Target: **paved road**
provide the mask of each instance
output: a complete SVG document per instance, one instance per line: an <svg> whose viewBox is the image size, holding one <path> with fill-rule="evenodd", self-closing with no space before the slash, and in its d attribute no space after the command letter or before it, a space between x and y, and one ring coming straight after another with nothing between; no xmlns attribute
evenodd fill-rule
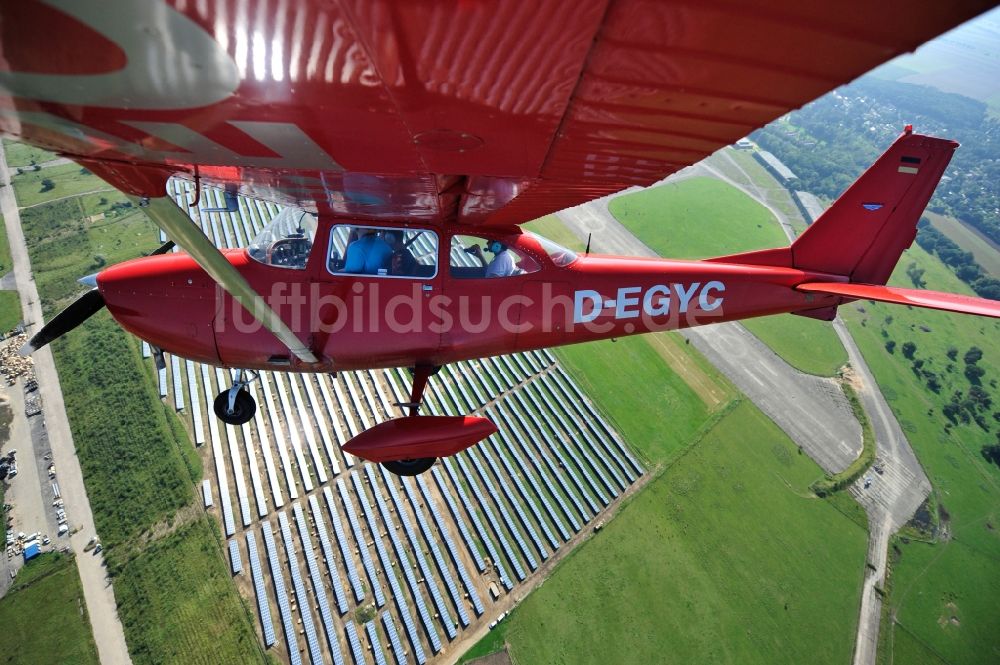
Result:
<svg viewBox="0 0 1000 665"><path fill-rule="evenodd" d="M106 665L131 663L112 587L107 577L102 556L84 552L83 548L95 532L93 517L65 410L61 387L50 349L46 347L33 354L35 369L43 404L43 413L71 532L76 530L71 539L71 546L75 553L86 603L100 660ZM17 206L3 150L0 145L0 171L6 186L0 188L0 206L4 219L13 261L13 266L26 322L38 325L43 319L37 289L33 279Z"/></svg>

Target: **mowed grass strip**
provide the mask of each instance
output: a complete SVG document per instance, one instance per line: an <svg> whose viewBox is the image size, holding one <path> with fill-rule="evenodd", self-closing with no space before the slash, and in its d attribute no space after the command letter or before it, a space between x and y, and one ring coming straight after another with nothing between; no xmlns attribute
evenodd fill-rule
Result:
<svg viewBox="0 0 1000 665"><path fill-rule="evenodd" d="M949 663L1000 662L996 637L1000 632L1000 510L1000 469L984 460L980 448L996 442L1000 424L992 415L1000 401L1000 346L1000 324L989 319L865 302L842 308L851 331L934 488L938 500L948 515L950 541L933 545L899 543L898 558L892 564L889 609L896 617L891 637L883 643L880 655L882 662L933 662L925 660L907 660L915 653L943 655ZM972 421L952 425L942 411L957 391L967 395L972 383L964 376L963 354L973 345L984 351L978 363L986 372L980 384L994 405L985 413L986 429ZM914 244L904 255L889 284L913 288L905 269L912 263L923 269L927 288L972 295L970 289L938 260ZM930 389L924 371L933 372L942 385L937 393ZM902 357L901 346L908 341L916 344L913 360ZM955 362L946 355L950 346L957 350ZM890 354L885 345L891 341L897 344Z"/></svg>
<svg viewBox="0 0 1000 665"><path fill-rule="evenodd" d="M64 664L69 665L97 665L99 660L75 562L72 556L59 553L46 553L30 561L22 568L11 589L0 601L0 663Z"/></svg>
<svg viewBox="0 0 1000 665"><path fill-rule="evenodd" d="M644 243L663 257L695 259L787 245L787 240L773 216L767 209L736 188L715 179L697 177L651 188L644 191L615 198L608 207L613 215ZM831 377L847 360L846 352L829 323L788 314L745 321L748 329L791 365L803 372Z"/></svg>
<svg viewBox="0 0 1000 665"><path fill-rule="evenodd" d="M36 171L27 171L22 174L12 176L11 181L14 187L19 207L26 207L91 191L104 190L112 191L111 186L79 165L71 163L47 168ZM48 188L43 181L51 181L52 187Z"/></svg>
<svg viewBox="0 0 1000 665"><path fill-rule="evenodd" d="M520 604L508 620L506 638L516 663L848 663L852 654L867 533L825 502L809 497L808 485L822 472L779 429L749 403L743 403L726 415L701 441L626 505L615 519L572 554L549 580Z"/></svg>

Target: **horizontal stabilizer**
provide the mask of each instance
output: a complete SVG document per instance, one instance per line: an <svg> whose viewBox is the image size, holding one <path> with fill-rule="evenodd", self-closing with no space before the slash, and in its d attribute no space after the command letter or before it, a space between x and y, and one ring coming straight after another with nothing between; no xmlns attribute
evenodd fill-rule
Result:
<svg viewBox="0 0 1000 665"><path fill-rule="evenodd" d="M1000 301L927 290L909 289L886 286L854 283L818 282L801 284L796 287L798 291L817 293L905 305L997 318L1000 318Z"/></svg>

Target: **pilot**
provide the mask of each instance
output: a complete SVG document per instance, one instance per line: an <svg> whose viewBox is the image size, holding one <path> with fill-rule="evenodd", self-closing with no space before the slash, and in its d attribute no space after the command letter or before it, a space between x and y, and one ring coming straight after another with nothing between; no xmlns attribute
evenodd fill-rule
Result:
<svg viewBox="0 0 1000 665"><path fill-rule="evenodd" d="M343 272L349 273L375 275L388 268L392 250L388 244L382 239L376 229L360 229L360 237L347 247Z"/></svg>
<svg viewBox="0 0 1000 665"><path fill-rule="evenodd" d="M488 263L483 253L481 246L477 245L473 245L465 249L466 253L470 254L478 258L481 263L486 267L485 272L485 277L489 278L494 277L505 277L514 274L516 267L513 253L503 244L497 240L493 240L488 243L487 250L495 255Z"/></svg>
<svg viewBox="0 0 1000 665"><path fill-rule="evenodd" d="M389 268L389 274L395 276L411 276L415 273L416 267L416 260L404 241L404 237L402 231L385 231L382 237L390 247L392 251Z"/></svg>

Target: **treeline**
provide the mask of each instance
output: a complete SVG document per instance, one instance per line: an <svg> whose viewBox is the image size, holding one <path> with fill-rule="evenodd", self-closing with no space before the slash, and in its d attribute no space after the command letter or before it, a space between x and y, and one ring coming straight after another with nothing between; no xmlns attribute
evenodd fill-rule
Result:
<svg viewBox="0 0 1000 665"><path fill-rule="evenodd" d="M981 297L1000 300L1000 280L987 275L976 261L972 253L965 251L933 226L926 217L922 217L918 225L917 243L928 252L935 254L946 264L952 268L957 276L969 285ZM916 287L923 287L922 274L916 275L908 269L908 274Z"/></svg>
<svg viewBox="0 0 1000 665"><path fill-rule="evenodd" d="M916 131L958 140L963 146L956 153L929 206L931 211L956 217L975 227L995 242L1000 242L1000 190L993 183L1000 182L1000 122L989 116L984 103L956 94L942 92L930 87L865 77L822 98L751 135L763 148L772 152L799 176L803 189L831 199L836 199L891 142L906 124L913 124Z"/></svg>

